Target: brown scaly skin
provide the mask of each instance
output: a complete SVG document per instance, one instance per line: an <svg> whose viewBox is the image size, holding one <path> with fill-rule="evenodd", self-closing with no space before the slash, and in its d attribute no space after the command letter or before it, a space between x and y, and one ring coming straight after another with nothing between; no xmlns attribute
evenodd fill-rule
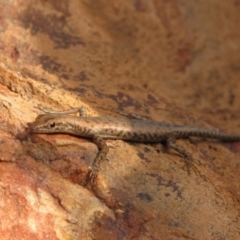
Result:
<svg viewBox="0 0 240 240"><path fill-rule="evenodd" d="M140 119L132 119L108 117L87 117L85 107L75 108L61 112L48 112L43 115L39 115L31 126L31 131L34 133L66 133L79 136L93 139L94 143L98 146L99 152L92 165L91 178L92 183L97 174L101 161L105 159L108 151L108 147L103 139L119 139L128 141L153 143L160 142L166 142L168 146L172 148L184 156L188 167L192 158L190 153L180 146L175 143L176 139L194 137L199 137L212 139L216 139L222 141L240 141L240 135L228 134L219 131L191 126L179 125L173 125L166 123ZM69 115L69 114L80 112L80 117Z"/></svg>

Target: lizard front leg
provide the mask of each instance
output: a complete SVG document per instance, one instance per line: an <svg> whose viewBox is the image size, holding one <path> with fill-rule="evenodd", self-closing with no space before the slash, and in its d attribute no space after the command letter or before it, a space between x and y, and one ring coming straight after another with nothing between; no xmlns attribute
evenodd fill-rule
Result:
<svg viewBox="0 0 240 240"><path fill-rule="evenodd" d="M91 169L90 176L90 180L92 184L93 184L97 176L99 170L100 164L102 161L106 159L106 155L107 155L109 149L106 143L103 138L102 139L99 135L95 134L93 137L93 139L94 143L98 146L99 150L99 151L93 162Z"/></svg>
<svg viewBox="0 0 240 240"><path fill-rule="evenodd" d="M83 106L70 109L62 111L54 111L44 107L40 106L39 109L43 111L44 113L54 115L60 116L61 115L67 115L72 114L79 113L80 117L87 117L87 109L84 107Z"/></svg>

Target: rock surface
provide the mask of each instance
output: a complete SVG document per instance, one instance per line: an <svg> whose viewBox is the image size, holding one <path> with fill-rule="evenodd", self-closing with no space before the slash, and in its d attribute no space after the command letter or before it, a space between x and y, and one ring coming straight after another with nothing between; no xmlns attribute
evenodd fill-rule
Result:
<svg viewBox="0 0 240 240"><path fill-rule="evenodd" d="M62 134L51 135L27 134L28 125L41 113L39 106L60 110L81 106L86 106L90 115L108 115L120 117L119 110L131 112L159 121L219 129L226 132L240 133L240 58L239 1L168 1L118 0L110 2L106 0L38 1L1 1L0 18L0 136L1 141L0 156L0 239L162 239L166 240L183 239L240 239L239 211L240 193L240 143L220 143L211 141L179 140L179 144L192 153L197 171L187 175L182 156L159 145L124 142L120 140L106 140L109 146L108 161L102 163L98 180L97 194L84 187L88 170L97 152L96 146L89 140Z"/></svg>

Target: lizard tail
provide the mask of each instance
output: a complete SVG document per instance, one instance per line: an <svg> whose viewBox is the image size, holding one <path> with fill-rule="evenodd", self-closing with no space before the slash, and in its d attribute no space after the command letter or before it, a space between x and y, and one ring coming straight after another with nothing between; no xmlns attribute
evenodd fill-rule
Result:
<svg viewBox="0 0 240 240"><path fill-rule="evenodd" d="M206 129L191 129L193 130L188 129L190 130L184 133L181 133L178 137L198 137L213 139L216 139L222 141L240 141L240 134L230 134L217 131L214 131Z"/></svg>

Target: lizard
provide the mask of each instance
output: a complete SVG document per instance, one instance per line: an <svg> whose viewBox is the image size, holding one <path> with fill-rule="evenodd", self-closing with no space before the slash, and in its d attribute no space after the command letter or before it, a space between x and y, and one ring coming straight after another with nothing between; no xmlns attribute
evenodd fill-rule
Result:
<svg viewBox="0 0 240 240"><path fill-rule="evenodd" d="M193 126L168 124L169 123L137 118L133 115L137 119L132 119L113 117L100 116L94 117L88 117L87 112L85 107L78 107L60 112L55 112L40 108L46 113L44 114L38 115L34 122L30 126L30 131L33 133L64 133L92 139L95 144L97 145L99 150L92 164L90 174L90 181L93 182L97 175L100 163L105 159L108 152L108 147L104 139L119 139L129 141L147 143L152 143L165 142L169 148L170 147L185 157L185 160L188 170L193 156L185 149L176 143L177 139L196 137L201 137L207 139L215 139L221 141L240 141L240 134L230 134L215 130ZM80 116L69 115L79 113Z"/></svg>

